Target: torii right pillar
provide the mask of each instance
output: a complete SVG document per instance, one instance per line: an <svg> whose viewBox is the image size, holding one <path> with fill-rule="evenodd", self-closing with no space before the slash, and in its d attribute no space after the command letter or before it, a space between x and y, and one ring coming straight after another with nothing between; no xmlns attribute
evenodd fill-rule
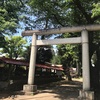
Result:
<svg viewBox="0 0 100 100"><path fill-rule="evenodd" d="M89 47L88 36L88 32L85 28L84 31L83 29L81 33L82 41L82 69L83 73L82 71L83 75L83 88L81 91L80 89L79 96L82 100L83 99L90 100L94 100L94 92L92 91L90 91L90 73L89 58Z"/></svg>

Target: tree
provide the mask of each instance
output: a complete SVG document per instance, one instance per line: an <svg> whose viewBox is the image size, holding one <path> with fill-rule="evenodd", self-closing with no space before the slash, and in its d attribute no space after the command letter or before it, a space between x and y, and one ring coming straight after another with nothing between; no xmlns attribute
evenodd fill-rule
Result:
<svg viewBox="0 0 100 100"><path fill-rule="evenodd" d="M6 54L6 56L12 59L17 59L18 57L22 57L23 54L26 48L26 44L25 46L26 42L27 41L20 36L8 36L10 37L5 37L5 45L3 45L3 47L1 51L1 52ZM12 79L15 73L15 69L17 68L18 69L22 69L20 68L15 67L18 65L8 64L10 65L6 65L4 69L7 69L8 70L8 74L7 72L8 76L7 74L6 77L8 80Z"/></svg>
<svg viewBox="0 0 100 100"><path fill-rule="evenodd" d="M52 51L53 53L52 48L51 46L41 46L37 48L37 54L36 63L43 64L45 64L45 62L50 62L51 59L53 55Z"/></svg>
<svg viewBox="0 0 100 100"><path fill-rule="evenodd" d="M22 54L25 50L25 48L26 40L24 39L20 36L9 36L11 37L6 37L5 39L6 43L3 47L2 49L2 53L7 53L8 57L11 58L15 58L15 59L21 56L22 56Z"/></svg>
<svg viewBox="0 0 100 100"><path fill-rule="evenodd" d="M51 62L53 64L61 64L61 56L57 55L53 55L53 59L52 57Z"/></svg>
<svg viewBox="0 0 100 100"><path fill-rule="evenodd" d="M58 52L58 56L60 56L60 58L61 64L62 64L65 71L65 75L66 73L69 80L72 80L70 75L70 71L69 73L70 70L69 70L71 66L72 67L75 67L73 68L77 67L76 64L76 62L81 62L81 58L80 60L81 56L79 53L81 46L79 45L75 45L65 44L67 45L63 44L65 45L59 45L57 46Z"/></svg>
<svg viewBox="0 0 100 100"><path fill-rule="evenodd" d="M6 53L10 54L8 55L10 58L14 57L16 58L20 53L21 55L21 51L23 50L19 50L22 48L15 45L14 44L13 42L16 42L9 39L10 38L6 38L8 40L5 40L5 34L6 35L12 35L16 33L17 33L17 28L21 28L20 26L20 22L18 21L21 21L21 16L23 15L22 13L27 9L23 9L27 6L25 6L26 0L0 0L0 51L2 47L3 48L3 52ZM11 68L11 66L9 66L9 71L7 70L9 73L11 73L11 71L14 67ZM8 75L10 78L10 74ZM19 51L16 50L18 49ZM18 40L17 42L19 42Z"/></svg>
<svg viewBox="0 0 100 100"><path fill-rule="evenodd" d="M44 64L46 62L50 62L50 60L51 60L53 55L52 51L52 47L50 46L38 46L37 49L37 53L36 57L37 55L36 59L36 63L40 64ZM28 62L30 60L31 46L27 46L27 48L23 54L23 56Z"/></svg>
<svg viewBox="0 0 100 100"><path fill-rule="evenodd" d="M23 8L25 8L25 5L24 5L26 1L24 0L1 0L0 3L0 47L4 47L2 46L5 45L5 41L4 37L7 33L7 36L9 33L9 35L13 34L17 32L17 28L21 27L19 26L20 22L19 24L21 14L19 13L23 12Z"/></svg>

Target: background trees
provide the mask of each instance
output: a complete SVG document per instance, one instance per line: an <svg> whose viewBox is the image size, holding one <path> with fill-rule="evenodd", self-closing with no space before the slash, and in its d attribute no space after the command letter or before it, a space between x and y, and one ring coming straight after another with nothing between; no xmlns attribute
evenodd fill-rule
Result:
<svg viewBox="0 0 100 100"><path fill-rule="evenodd" d="M20 22L19 24L21 13L23 12L23 8L25 8L25 7L24 3L25 5L25 0L1 0L0 3L0 47L2 47L3 46L5 42L4 35L8 34L11 35L17 33L17 28L22 28L19 26Z"/></svg>
<svg viewBox="0 0 100 100"><path fill-rule="evenodd" d="M19 57L22 57L22 55L25 50L26 40L24 39L20 36L9 36L11 37L6 37L5 40L5 44L2 49L1 51L2 53L6 53L9 58L11 58L15 59Z"/></svg>
<svg viewBox="0 0 100 100"><path fill-rule="evenodd" d="M45 64L45 62L50 62L50 61L52 58L53 54L53 50L51 46L41 46L37 48L37 54L36 63Z"/></svg>
<svg viewBox="0 0 100 100"><path fill-rule="evenodd" d="M45 62L50 62L50 61L52 58L53 54L53 50L51 46L38 46L37 49L37 53L36 57L37 55L36 59L36 63L39 64L45 64ZM27 46L27 48L23 54L23 56L25 59L25 60L29 61L30 60L31 46Z"/></svg>

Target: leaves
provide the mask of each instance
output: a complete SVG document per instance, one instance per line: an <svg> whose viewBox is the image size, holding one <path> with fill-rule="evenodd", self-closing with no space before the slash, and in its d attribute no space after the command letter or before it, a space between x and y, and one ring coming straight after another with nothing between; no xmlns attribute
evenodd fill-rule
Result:
<svg viewBox="0 0 100 100"><path fill-rule="evenodd" d="M23 3L21 1L23 0L1 0L0 3L0 26L1 24L0 29L0 33L7 34L11 34L16 32L16 28L18 27L19 17L19 15L20 17L19 12L22 12L22 9L25 7L21 4Z"/></svg>
<svg viewBox="0 0 100 100"><path fill-rule="evenodd" d="M40 46L42 47L38 47L37 52L37 56L36 63L40 63L44 64L46 62L50 62L50 61L52 57L52 53L51 46Z"/></svg>
<svg viewBox="0 0 100 100"><path fill-rule="evenodd" d="M100 3L95 4L95 2L93 5L94 7L92 11L93 12L92 17L98 16L99 15L100 17Z"/></svg>
<svg viewBox="0 0 100 100"><path fill-rule="evenodd" d="M20 56L21 56L25 49L26 40L25 40L20 36L9 36L11 37L6 37L5 39L6 43L7 44L3 46L2 53L7 53L8 55L8 57L12 58L16 58Z"/></svg>

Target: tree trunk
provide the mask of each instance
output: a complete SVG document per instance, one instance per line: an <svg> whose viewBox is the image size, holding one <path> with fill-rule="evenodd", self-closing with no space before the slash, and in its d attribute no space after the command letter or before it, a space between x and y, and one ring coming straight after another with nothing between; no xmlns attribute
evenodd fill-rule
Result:
<svg viewBox="0 0 100 100"><path fill-rule="evenodd" d="M97 90L99 90L100 85L98 84L100 84L99 80L100 78L99 73L100 75L100 46L96 51L97 59L96 64L95 68L96 66L95 79L95 83L94 88Z"/></svg>
<svg viewBox="0 0 100 100"><path fill-rule="evenodd" d="M70 69L68 68L66 68L66 76L68 79L68 81L72 81L72 78L70 74Z"/></svg>
<svg viewBox="0 0 100 100"><path fill-rule="evenodd" d="M93 33L92 31L89 35L89 58L90 70L90 87L92 91L94 88L94 70L95 70L93 66L92 68L91 59L92 55L93 55L94 50L93 46L95 45L91 42L93 42Z"/></svg>
<svg viewBox="0 0 100 100"><path fill-rule="evenodd" d="M89 60L90 64L90 84L91 90L96 90L98 88L99 84L99 64L98 66L99 62L99 50L96 49L99 47L94 44L93 43L93 33L92 31L89 35L89 58L90 62ZM92 66L91 61L92 56L95 51L96 51L98 57L97 58L97 63L95 67Z"/></svg>

